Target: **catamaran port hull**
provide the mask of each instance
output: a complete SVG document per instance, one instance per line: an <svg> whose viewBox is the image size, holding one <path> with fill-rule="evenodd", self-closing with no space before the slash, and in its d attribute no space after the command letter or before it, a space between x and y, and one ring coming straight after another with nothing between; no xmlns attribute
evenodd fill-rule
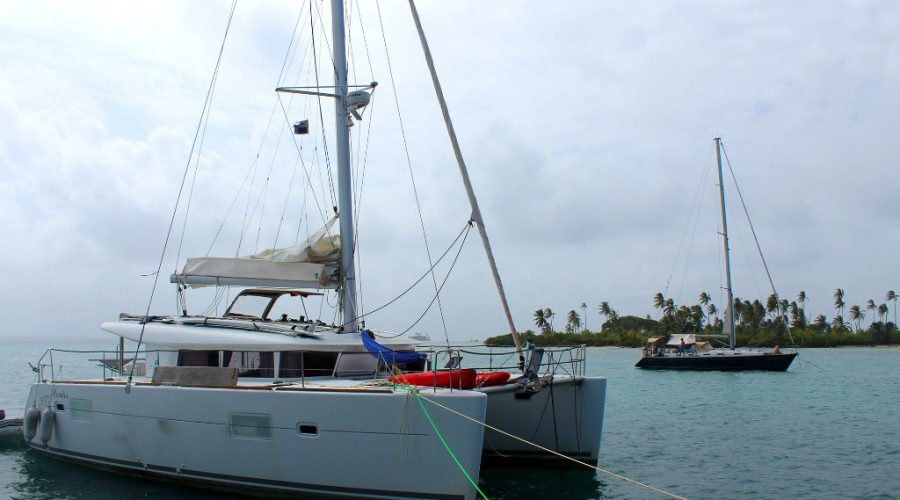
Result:
<svg viewBox="0 0 900 500"><path fill-rule="evenodd" d="M433 426L413 394L390 390L276 390L260 388L211 388L136 384L128 394L123 383L91 382L32 384L26 408L37 408L41 419L29 423L37 427L24 433L29 446L39 452L84 464L197 485L271 495L308 495L353 498L424 498L475 499L474 487L455 463L442 442L450 447L468 476L478 481L484 428L422 400ZM487 397L476 391L437 391L426 397L480 422L484 422Z"/></svg>
<svg viewBox="0 0 900 500"><path fill-rule="evenodd" d="M484 456L491 464L502 465L518 462L557 460L570 462L559 456L548 452L529 443L593 465L597 463L603 424L607 379L600 377L557 376L543 378L541 391L529 395L516 392L516 388L509 385L482 389L488 396L486 423L490 426L504 431L514 437L486 428L484 432Z"/></svg>

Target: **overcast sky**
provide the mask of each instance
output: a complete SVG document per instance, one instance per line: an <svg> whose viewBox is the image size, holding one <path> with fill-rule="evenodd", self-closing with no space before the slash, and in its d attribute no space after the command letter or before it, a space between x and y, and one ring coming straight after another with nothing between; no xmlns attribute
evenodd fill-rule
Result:
<svg viewBox="0 0 900 500"><path fill-rule="evenodd" d="M658 291L688 305L704 290L721 306L722 273L711 138L722 136L779 293L792 300L801 289L809 295L808 313L833 316L832 291L844 287L848 304L883 303L886 290L900 290L900 161L900 4L890 1L774 2L541 2L421 1L419 8L519 329L533 328L533 310L552 307L561 328L566 311L587 303L587 327L598 327L597 303L607 301L622 315L655 315L650 299ZM230 2L38 2L0 2L0 290L5 336L85 336L122 312L143 313L155 271L228 16ZM294 242L318 221L312 198L279 106L266 134L278 84L311 85L308 3L247 1L238 4L223 56L179 259L205 254L221 224L211 255L234 255L245 212L249 214L241 254ZM368 311L399 294L428 267L385 55L386 41L429 242L435 257L446 249L470 215L406 2L382 1L382 23L372 2L351 5L352 81L381 83L353 139L366 166L359 221L360 277ZM506 327L483 254L473 231L441 295L450 338L469 339L502 333ZM764 299L770 292L732 186L728 184L736 296ZM311 119L311 134L300 141L315 186L327 185L324 151L314 140L330 133L331 102L323 102L326 125L319 123L316 101L283 98L290 120ZM369 317L367 326L402 332L421 314L435 290L429 280L395 305ZM174 268L185 214L180 211L152 312L175 313L174 289L167 278ZM412 329L443 338L440 318L434 311ZM203 291L189 293L191 313L205 310L212 296ZM244 181L259 152L252 189ZM298 14L305 30L291 43ZM290 44L289 67L278 80ZM322 84L329 84L332 73L324 66ZM317 4L327 24L328 4ZM323 31L316 14L312 28Z"/></svg>

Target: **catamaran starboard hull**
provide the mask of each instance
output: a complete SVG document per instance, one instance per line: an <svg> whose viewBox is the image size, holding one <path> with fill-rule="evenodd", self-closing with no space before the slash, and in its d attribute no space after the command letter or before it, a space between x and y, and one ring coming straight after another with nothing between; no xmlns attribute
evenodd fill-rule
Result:
<svg viewBox="0 0 900 500"><path fill-rule="evenodd" d="M435 431L436 427L469 476L479 478L483 427L425 402L433 427L412 394L389 390L286 390L135 385L127 394L124 385L100 382L33 383L27 404L40 419L26 417L26 442L32 449L51 456L96 467L218 489L224 488L271 496L321 496L345 498L420 498L475 499L474 488L447 452ZM486 396L474 391L429 392L426 397L478 421L484 421Z"/></svg>

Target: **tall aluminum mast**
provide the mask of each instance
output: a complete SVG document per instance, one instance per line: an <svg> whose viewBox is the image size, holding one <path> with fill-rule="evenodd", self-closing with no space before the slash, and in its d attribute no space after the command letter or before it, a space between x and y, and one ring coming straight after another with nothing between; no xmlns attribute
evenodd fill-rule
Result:
<svg viewBox="0 0 900 500"><path fill-rule="evenodd" d="M520 339L514 324L505 293L484 225L481 212L470 181L466 166L449 113L435 68L430 50L413 0L408 0L435 90L458 165L459 169L472 211L472 219L478 230L489 264L501 302L519 358L520 368L524 369L524 356Z"/></svg>
<svg viewBox="0 0 900 500"><path fill-rule="evenodd" d="M716 148L720 201L722 228L726 273L726 286L728 303L726 309L726 324L725 326L728 330L729 342L731 349L736 346L733 294L731 280L730 255L725 202L724 187L721 154L721 137L714 138Z"/></svg>
<svg viewBox="0 0 900 500"><path fill-rule="evenodd" d="M343 0L332 0L332 14L335 99L335 119L338 189L338 205L340 229L341 255L341 299L343 311L342 331L353 331L357 329L353 223L349 136L349 116L347 106L347 73Z"/></svg>

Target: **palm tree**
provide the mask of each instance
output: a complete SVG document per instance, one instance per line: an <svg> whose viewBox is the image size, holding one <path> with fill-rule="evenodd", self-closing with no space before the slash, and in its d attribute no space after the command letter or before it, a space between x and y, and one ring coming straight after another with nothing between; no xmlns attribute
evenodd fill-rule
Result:
<svg viewBox="0 0 900 500"><path fill-rule="evenodd" d="M883 323L887 322L888 307L886 304L882 304L878 306L878 313Z"/></svg>
<svg viewBox="0 0 900 500"><path fill-rule="evenodd" d="M894 315L895 319L894 324L896 328L897 322L897 301L898 297L896 293L892 290L889 290L886 294L886 300L890 300L894 302Z"/></svg>
<svg viewBox="0 0 900 500"><path fill-rule="evenodd" d="M766 312L772 315L773 319L776 317L779 309L779 301L777 295L774 293L768 296L765 306Z"/></svg>
<svg viewBox="0 0 900 500"><path fill-rule="evenodd" d="M877 306L874 300L870 298L867 302L866 308L867 310L872 312L871 319L871 323L875 323L875 316L874 314L877 310Z"/></svg>
<svg viewBox="0 0 900 500"><path fill-rule="evenodd" d="M717 316L719 311L717 307L712 303L710 303L706 305L706 309L708 317L711 316Z"/></svg>
<svg viewBox="0 0 900 500"><path fill-rule="evenodd" d="M802 310L798 306L796 302L792 301L789 305L789 312L791 320L791 328L800 328L805 327L805 318L802 314Z"/></svg>
<svg viewBox="0 0 900 500"><path fill-rule="evenodd" d="M759 300L754 300L752 304L752 309L753 313L751 325L753 328L758 329L762 324L766 314L765 307Z"/></svg>
<svg viewBox="0 0 900 500"><path fill-rule="evenodd" d="M670 298L665 300L665 303L663 307L663 312L665 316L670 317L674 317L677 309L674 303L673 299Z"/></svg>
<svg viewBox="0 0 900 500"><path fill-rule="evenodd" d="M858 305L852 305L849 310L849 317L851 321L856 321L856 332L858 333L860 330L860 325L862 320L865 316L865 314Z"/></svg>
<svg viewBox="0 0 900 500"><path fill-rule="evenodd" d="M692 324L693 330L698 332L702 330L705 317L704 311L701 305L693 305L689 308L690 310L690 319Z"/></svg>
<svg viewBox="0 0 900 500"><path fill-rule="evenodd" d="M805 305L808 299L808 297L805 291L801 290L798 294L798 300L801 310L804 315L804 323L805 321Z"/></svg>
<svg viewBox="0 0 900 500"><path fill-rule="evenodd" d="M698 301L700 305L705 306L711 302L711 299L708 293L704 292L701 292L698 298Z"/></svg>
<svg viewBox="0 0 900 500"><path fill-rule="evenodd" d="M813 323L816 329L822 332L826 331L828 326L827 319L824 314L819 314L815 319Z"/></svg>
<svg viewBox="0 0 900 500"><path fill-rule="evenodd" d="M584 320L584 329L586 330L588 329L587 324L587 316L586 311L587 307L586 303L582 302L579 307L582 311L582 313Z"/></svg>
<svg viewBox="0 0 900 500"><path fill-rule="evenodd" d="M844 297L845 293L843 289L837 288L834 293L834 304L835 308L839 311L839 316L843 317L843 310L845 306Z"/></svg>
<svg viewBox="0 0 900 500"><path fill-rule="evenodd" d="M547 332L549 328L549 324L545 315L544 310L539 308L540 309L535 310L534 315L533 314L535 324L543 333Z"/></svg>
<svg viewBox="0 0 900 500"><path fill-rule="evenodd" d="M610 310L609 320L610 324L614 325L617 320L619 319L619 315L615 309Z"/></svg>
<svg viewBox="0 0 900 500"><path fill-rule="evenodd" d="M659 292L654 295L653 300L653 308L660 310L661 315L666 304L666 300L663 293Z"/></svg>
<svg viewBox="0 0 900 500"><path fill-rule="evenodd" d="M739 298L735 297L732 305L733 313L735 320L739 323L743 321L743 315L744 305L743 301ZM726 309L726 317L727 315L727 307Z"/></svg>
<svg viewBox="0 0 900 500"><path fill-rule="evenodd" d="M570 310L567 315L567 322L566 331L569 333L573 333L579 330L581 326L581 318L575 310Z"/></svg>
<svg viewBox="0 0 900 500"><path fill-rule="evenodd" d="M553 330L552 321L556 314L549 308L545 308L544 311L544 316L548 324L548 331L552 332Z"/></svg>
<svg viewBox="0 0 900 500"><path fill-rule="evenodd" d="M846 331L848 328L841 315L836 315L832 321L832 331Z"/></svg>
<svg viewBox="0 0 900 500"><path fill-rule="evenodd" d="M611 309L608 302L607 301L603 301L599 304L598 309L598 311L600 315L605 317L608 319L610 315L611 311Z"/></svg>

